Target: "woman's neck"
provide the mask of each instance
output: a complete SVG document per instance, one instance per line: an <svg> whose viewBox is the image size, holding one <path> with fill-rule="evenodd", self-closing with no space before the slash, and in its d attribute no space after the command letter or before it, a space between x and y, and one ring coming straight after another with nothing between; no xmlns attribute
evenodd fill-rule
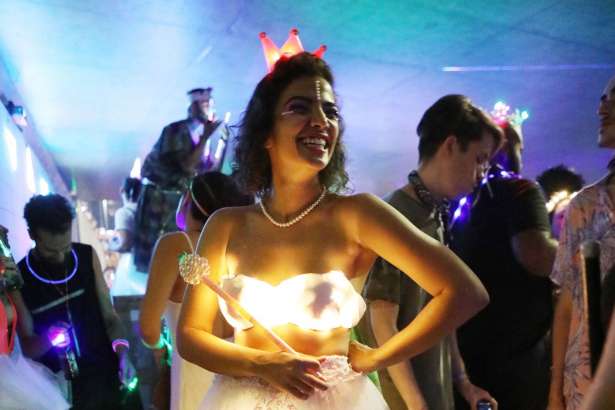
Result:
<svg viewBox="0 0 615 410"><path fill-rule="evenodd" d="M317 175L313 178L308 180L298 181L286 180L279 178L274 178L270 194L264 200L267 207L270 213L272 212L276 215L286 217L302 210L316 199L322 192L323 188L319 181Z"/></svg>

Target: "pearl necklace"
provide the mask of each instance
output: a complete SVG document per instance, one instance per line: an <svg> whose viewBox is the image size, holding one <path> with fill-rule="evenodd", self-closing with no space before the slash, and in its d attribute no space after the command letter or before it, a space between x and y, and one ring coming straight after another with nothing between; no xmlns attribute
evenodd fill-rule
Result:
<svg viewBox="0 0 615 410"><path fill-rule="evenodd" d="M266 218L274 225L278 227L285 228L289 227L297 223L310 213L314 209L318 206L325 196L327 192L326 188L323 188L322 192L318 198L307 208L296 217L289 221L284 223L281 223L275 220L267 211L262 200L259 204L262 211Z"/></svg>

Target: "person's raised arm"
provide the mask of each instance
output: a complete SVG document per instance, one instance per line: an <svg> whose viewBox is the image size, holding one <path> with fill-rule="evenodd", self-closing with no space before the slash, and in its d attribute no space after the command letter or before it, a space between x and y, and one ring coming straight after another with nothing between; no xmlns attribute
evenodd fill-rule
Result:
<svg viewBox="0 0 615 410"><path fill-rule="evenodd" d="M392 207L373 195L361 194L352 198L347 217L349 225L355 227L356 240L363 247L371 250L407 274L433 298L409 325L378 348L367 354L358 354L353 358L353 353L359 353L351 349L351 361L354 368L363 372L386 367L421 353L452 332L486 305L489 299L485 289L478 279L464 263L443 245L421 232L397 211Z"/></svg>
<svg viewBox="0 0 615 410"><path fill-rule="evenodd" d="M201 160L203 156L205 146L207 141L216 130L221 123L221 120L208 121L203 122L203 132L199 137L199 141L186 159L186 160L180 163L185 172L193 172L194 170Z"/></svg>
<svg viewBox="0 0 615 410"><path fill-rule="evenodd" d="M314 358L304 355L279 352L268 352L235 344L219 338L213 334L215 321L219 308L216 294L203 283L187 288L182 306L177 332L177 345L179 354L185 359L212 372L234 376L259 376L281 390L285 390L298 397L306 398L316 389L327 389L324 381L314 374L319 368L319 362ZM219 283L222 276L227 272L226 261L226 248L233 221L233 209L222 209L213 214L208 220L197 246L199 254L207 259L212 280Z"/></svg>

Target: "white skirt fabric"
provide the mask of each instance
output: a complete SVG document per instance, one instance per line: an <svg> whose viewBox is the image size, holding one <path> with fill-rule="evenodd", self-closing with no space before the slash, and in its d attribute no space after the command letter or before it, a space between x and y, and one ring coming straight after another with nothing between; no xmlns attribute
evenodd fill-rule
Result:
<svg viewBox="0 0 615 410"><path fill-rule="evenodd" d="M245 377L241 378L222 375L215 375L212 386L201 405L200 410L350 410L387 410L388 407L381 394L367 376L353 371L350 366L346 356L326 356L321 363L321 369L319 374L327 383L329 387L326 391L316 391L306 400L299 399L289 393L281 391L273 387L258 377Z"/></svg>
<svg viewBox="0 0 615 410"><path fill-rule="evenodd" d="M52 372L44 366L25 358L20 353L14 353L10 355L0 355L0 410L64 410L70 407L62 394L56 378Z"/></svg>
<svg viewBox="0 0 615 410"><path fill-rule="evenodd" d="M170 410L197 410L214 378L214 374L200 367L181 358L177 352L176 345L176 331L181 304L170 301L168 301L165 313L165 319L172 333L174 347L172 356L171 377L171 397Z"/></svg>

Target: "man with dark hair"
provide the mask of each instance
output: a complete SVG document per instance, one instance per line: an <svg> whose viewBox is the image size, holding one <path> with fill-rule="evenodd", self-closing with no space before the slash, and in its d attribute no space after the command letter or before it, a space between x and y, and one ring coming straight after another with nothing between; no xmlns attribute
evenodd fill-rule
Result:
<svg viewBox="0 0 615 410"><path fill-rule="evenodd" d="M547 169L537 177L537 181L540 185L544 193L547 200L547 210L549 213L549 220L551 224L551 228L552 236L558 241L560 234L565 212L571 200L582 188L585 184L583 177L572 169L561 164Z"/></svg>
<svg viewBox="0 0 615 410"><path fill-rule="evenodd" d="M486 389L497 398L500 409L545 410L547 401L550 371L549 346L549 331L552 318L552 289L548 277L555 257L556 243L550 237L550 228L543 195L535 182L519 177L522 165L521 156L523 142L520 126L511 120L501 120L500 124L505 133L505 145L493 160L485 182L456 214L458 218L454 220L452 248L465 263L473 270L489 292L491 303L457 330L458 345L470 379ZM458 397L455 408L475 410Z"/></svg>
<svg viewBox="0 0 615 410"><path fill-rule="evenodd" d="M549 168L544 171L536 178L544 193L546 198L548 199L558 192L565 191L570 193L580 191L585 184L585 181L581 174L580 174L573 169L562 164Z"/></svg>
<svg viewBox="0 0 615 410"><path fill-rule="evenodd" d="M75 213L69 201L57 194L43 196L39 195L32 197L25 207L24 214L30 236L36 245L18 265L23 275L24 285L22 291L23 299L16 302L25 308L26 314L20 318L19 334L24 353L56 372L73 366L69 386L74 409L115 409L128 408L122 404L121 382L126 386L135 374L128 358L128 343L123 337L123 330L119 319L112 306L97 254L90 245L71 242L72 223ZM73 361L63 348L67 340L74 355ZM138 397L132 397L129 402L140 405Z"/></svg>
<svg viewBox="0 0 615 410"><path fill-rule="evenodd" d="M136 221L137 233L133 250L135 265L139 271L147 272L153 246L161 234L177 230L174 218L176 209L182 194L188 187L191 179L199 172L206 171L204 153L207 141L221 124L213 115L212 87L207 88L197 88L187 92L190 101L187 118L165 126L158 140L145 159L141 172L144 186L137 208Z"/></svg>
<svg viewBox="0 0 615 410"><path fill-rule="evenodd" d="M458 198L472 191L481 180L489 160L499 146L502 138L501 131L481 109L473 105L467 97L460 95L448 95L441 98L426 111L417 128L419 139L419 168L408 175L408 183L388 196L386 200L426 234L439 241L447 243L448 211L448 201ZM453 336L420 355L379 373L384 396L391 409L428 409L448 410L454 408L452 384L454 378L457 388L473 403L482 398L492 399L490 395L472 384L464 375L463 365L457 352L456 343ZM363 331L362 336L373 336L376 344L381 345L412 321L432 297L394 266L379 258L375 263L366 281L363 293L369 302L368 319L372 335Z"/></svg>

